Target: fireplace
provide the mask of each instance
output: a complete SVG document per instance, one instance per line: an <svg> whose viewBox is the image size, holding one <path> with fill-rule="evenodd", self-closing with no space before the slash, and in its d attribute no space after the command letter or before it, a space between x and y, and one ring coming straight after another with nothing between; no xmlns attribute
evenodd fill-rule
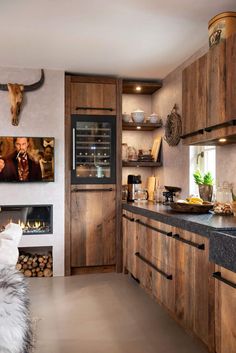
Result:
<svg viewBox="0 0 236 353"><path fill-rule="evenodd" d="M18 205L16 206L0 206L0 230L4 228L9 222L18 223L21 227L23 231L23 234L53 234L53 226L52 217L53 205L24 205L20 206Z"/></svg>

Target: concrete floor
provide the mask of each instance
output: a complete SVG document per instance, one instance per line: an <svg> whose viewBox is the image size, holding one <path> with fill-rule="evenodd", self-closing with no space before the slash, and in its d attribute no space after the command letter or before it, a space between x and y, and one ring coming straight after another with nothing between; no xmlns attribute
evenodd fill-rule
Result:
<svg viewBox="0 0 236 353"><path fill-rule="evenodd" d="M166 353L203 353L207 352L200 342L186 334L183 329L170 318L164 309L151 299L137 284L134 280L122 274L107 274L83 275L78 276L54 278L40 278L30 279L30 292L32 304L32 316L38 318L37 329L37 342L34 353Z"/></svg>

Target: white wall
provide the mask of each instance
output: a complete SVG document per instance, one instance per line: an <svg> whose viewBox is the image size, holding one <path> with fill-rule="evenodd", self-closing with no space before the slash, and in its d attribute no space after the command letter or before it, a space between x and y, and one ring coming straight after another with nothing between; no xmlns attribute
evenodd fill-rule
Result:
<svg viewBox="0 0 236 353"><path fill-rule="evenodd" d="M0 205L35 204L53 204L53 236L41 236L42 241L42 245L53 246L54 266L54 275L64 275L64 157L64 72L60 71L45 70L45 83L40 89L33 92L25 93L23 106L18 127L12 126L10 118L10 107L9 103L8 92L0 91L0 136L32 136L37 137L50 136L55 137L55 182L43 183L27 183L23 184L5 183L0 184ZM21 69L11 68L0 68L0 79L1 83L20 83L29 84L38 80L40 76L40 70ZM29 236L21 243L25 246L30 244Z"/></svg>

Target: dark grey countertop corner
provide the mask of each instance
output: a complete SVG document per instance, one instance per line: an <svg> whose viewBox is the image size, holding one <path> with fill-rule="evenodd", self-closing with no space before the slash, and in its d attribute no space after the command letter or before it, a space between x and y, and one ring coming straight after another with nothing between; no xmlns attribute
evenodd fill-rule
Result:
<svg viewBox="0 0 236 353"><path fill-rule="evenodd" d="M218 265L230 270L236 272L236 232L220 232L214 231L210 233L209 259L211 261L212 261Z"/></svg>

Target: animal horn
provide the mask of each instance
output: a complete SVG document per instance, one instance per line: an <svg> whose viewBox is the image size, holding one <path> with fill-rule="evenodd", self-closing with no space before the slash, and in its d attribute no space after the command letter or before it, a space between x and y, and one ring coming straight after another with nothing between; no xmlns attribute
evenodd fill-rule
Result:
<svg viewBox="0 0 236 353"><path fill-rule="evenodd" d="M3 91L8 91L8 87L7 84L0 84L0 90Z"/></svg>
<svg viewBox="0 0 236 353"><path fill-rule="evenodd" d="M35 90L39 88L43 85L45 76L44 75L44 71L45 70L41 69L41 76L40 80L30 85L24 85L24 91L28 92L31 91ZM8 85L6 84L0 84L0 90L3 91L8 91Z"/></svg>
<svg viewBox="0 0 236 353"><path fill-rule="evenodd" d="M45 70L41 69L41 76L40 80L32 84L28 85L24 85L24 91L26 92L33 91L38 89L43 85L45 76L44 75L44 71ZM1 90L1 86L0 84L0 88Z"/></svg>

